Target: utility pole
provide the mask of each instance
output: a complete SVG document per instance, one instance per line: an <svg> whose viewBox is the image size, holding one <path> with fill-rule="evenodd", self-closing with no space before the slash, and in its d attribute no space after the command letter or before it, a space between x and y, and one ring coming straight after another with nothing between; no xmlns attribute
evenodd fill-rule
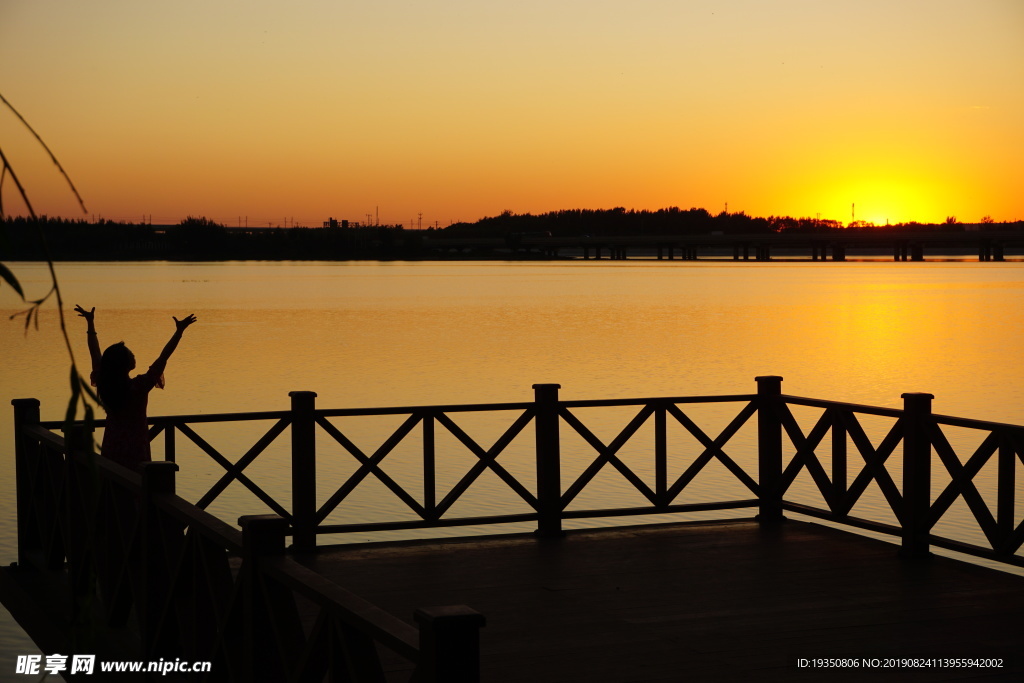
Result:
<svg viewBox="0 0 1024 683"><path fill-rule="evenodd" d="M422 212L419 212L418 215L417 229L421 230L422 228Z"/></svg>

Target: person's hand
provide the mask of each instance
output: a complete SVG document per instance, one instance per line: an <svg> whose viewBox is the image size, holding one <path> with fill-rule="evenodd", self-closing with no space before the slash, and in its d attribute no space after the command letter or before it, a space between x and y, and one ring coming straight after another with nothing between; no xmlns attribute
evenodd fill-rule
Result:
<svg viewBox="0 0 1024 683"><path fill-rule="evenodd" d="M94 321L95 311L95 307L88 311L86 311L81 305L76 305L74 310L79 316L84 318L88 323L92 323Z"/></svg>
<svg viewBox="0 0 1024 683"><path fill-rule="evenodd" d="M196 322L196 316L193 314L191 314L179 321L176 317L171 316L174 321L178 332L183 332L187 327Z"/></svg>

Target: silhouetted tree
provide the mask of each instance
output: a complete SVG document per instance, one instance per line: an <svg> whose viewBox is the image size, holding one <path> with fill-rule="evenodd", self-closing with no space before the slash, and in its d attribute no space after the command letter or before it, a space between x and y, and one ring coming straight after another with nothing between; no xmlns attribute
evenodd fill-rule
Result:
<svg viewBox="0 0 1024 683"><path fill-rule="evenodd" d="M167 229L167 235L169 246L177 255L200 259L215 259L225 257L227 245L227 233L224 226L204 217L188 216L177 225Z"/></svg>

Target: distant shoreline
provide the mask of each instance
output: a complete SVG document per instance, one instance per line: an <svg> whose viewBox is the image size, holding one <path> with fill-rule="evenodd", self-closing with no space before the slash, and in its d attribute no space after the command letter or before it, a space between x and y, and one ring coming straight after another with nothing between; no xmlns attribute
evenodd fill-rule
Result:
<svg viewBox="0 0 1024 683"><path fill-rule="evenodd" d="M47 261L47 254L55 261L461 261L471 260L506 261L635 259L692 260L843 260L870 257L917 261L946 257L975 257L982 261L1003 261L1008 257L1024 256L1024 223L895 227L805 228L798 226L773 231L749 218L736 227L765 227L765 231L697 230L695 224L679 223L680 230L670 230L671 224L644 224L645 231L615 230L616 226L578 224L563 230L502 231L523 217L512 217L507 220L457 225L441 230L406 230L398 226L298 228L229 228L198 218L172 226L140 225L42 219L35 222L8 219L0 223L0 262ZM44 233L48 250L39 236ZM727 217L735 223L737 215Z"/></svg>

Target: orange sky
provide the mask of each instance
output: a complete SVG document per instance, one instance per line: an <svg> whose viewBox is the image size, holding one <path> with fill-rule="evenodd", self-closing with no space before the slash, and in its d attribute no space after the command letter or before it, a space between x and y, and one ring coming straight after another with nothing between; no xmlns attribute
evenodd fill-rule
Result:
<svg viewBox="0 0 1024 683"><path fill-rule="evenodd" d="M79 187L91 214L116 219L175 222L192 213L234 225L297 222L315 226L329 216L360 220L379 209L381 222L410 224L422 211L424 225L498 214L576 208L696 206L762 215L785 214L849 220L853 202L859 219L883 222L1024 218L1024 4L1018 0L834 1L518 0L514 2L376 0L230 3L222 0L190 0L161 4L122 0L61 3L54 0L1 0L0 10L0 90L43 134ZM0 144L28 187L37 213L74 216L76 204L45 157L7 112L0 112ZM9 182L4 189L4 210L21 212Z"/></svg>

